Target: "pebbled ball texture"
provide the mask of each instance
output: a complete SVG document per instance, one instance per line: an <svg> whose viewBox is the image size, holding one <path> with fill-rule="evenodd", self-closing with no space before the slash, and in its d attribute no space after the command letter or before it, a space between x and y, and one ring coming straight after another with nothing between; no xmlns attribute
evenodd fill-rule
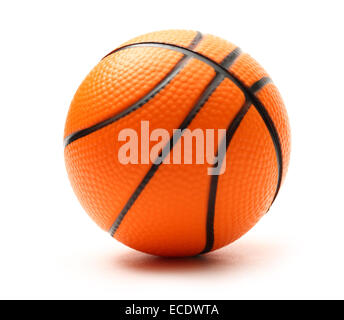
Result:
<svg viewBox="0 0 344 320"><path fill-rule="evenodd" d="M212 35L200 35L194 31L170 30L151 33L132 39L120 47L138 43L160 43L172 45L172 49L167 47L133 46L109 54L89 73L78 89L71 104L66 121L64 137L67 141L72 134L99 124L125 111L144 97L149 98L120 118L67 144L65 148L65 159L67 171L73 188L81 204L93 220L105 231L109 231L115 222L119 221L113 237L130 247L148 253L164 256L190 256L220 248L236 240L254 226L270 207L275 195L279 173L275 146L266 124L247 94L250 86L268 75L260 65L247 54L241 53L226 70L242 84L244 89L227 77L218 74L210 64L197 57L206 57L219 65L237 46ZM161 128L166 129L172 138L173 130L179 128L196 105L201 106L187 124L189 130L228 129L247 102L249 106L232 137L224 161L227 170L217 179L213 217L209 212L214 178L208 174L209 164L160 164L128 207L128 203L152 168L152 163L122 164L117 157L123 142L118 142L118 136L122 129L130 128L136 131L140 142L141 121L148 121L150 131ZM283 181L288 168L290 149L290 133L288 117L281 97L274 83L268 83L255 94L268 113L277 131L281 148ZM195 57L186 56L173 48L187 48L197 53ZM177 148L185 147L181 138L169 153L172 160ZM150 142L149 149L153 149L157 142ZM219 143L215 138L215 154ZM189 151L196 152L194 143ZM160 90L152 94L155 88L160 86ZM209 91L212 82L217 84ZM214 160L215 155L211 153L210 158ZM120 214L127 207L125 215Z"/></svg>

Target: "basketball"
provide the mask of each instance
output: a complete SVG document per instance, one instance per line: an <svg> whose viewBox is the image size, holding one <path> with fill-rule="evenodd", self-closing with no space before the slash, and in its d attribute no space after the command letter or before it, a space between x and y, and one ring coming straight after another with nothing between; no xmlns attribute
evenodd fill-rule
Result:
<svg viewBox="0 0 344 320"><path fill-rule="evenodd" d="M238 239L253 227L267 212L275 200L286 175L290 152L290 131L287 113L279 91L266 71L252 58L235 45L220 38L194 31L171 30L150 33L133 39L123 44L105 56L86 77L79 87L71 103L65 124L64 139L64 153L67 172L74 191L81 204L90 217L105 231L122 243L134 249L154 255L170 257L193 256L210 252L223 247Z"/></svg>

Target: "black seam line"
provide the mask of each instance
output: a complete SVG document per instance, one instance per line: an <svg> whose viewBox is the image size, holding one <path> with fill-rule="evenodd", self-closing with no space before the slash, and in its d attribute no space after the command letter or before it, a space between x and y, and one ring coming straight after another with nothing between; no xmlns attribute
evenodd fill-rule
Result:
<svg viewBox="0 0 344 320"><path fill-rule="evenodd" d="M191 56L205 63L214 68L215 71L219 73L224 75L224 77L229 78L244 94L248 96L254 106L259 113L265 124L269 132L275 148L277 165L278 167L278 180L276 189L274 197L272 203L273 203L280 189L283 172L283 165L282 152L280 140L277 130L269 114L264 106L254 92L252 92L250 88L243 84L243 82L236 77L225 68L216 62L198 52L193 51L180 46L162 43L154 42L146 42L144 43L139 43L126 46L117 49L114 51L118 51L133 47L143 47L147 46L168 48Z"/></svg>
<svg viewBox="0 0 344 320"><path fill-rule="evenodd" d="M256 96L254 91L250 88L244 85L242 81L237 78L233 75L226 69L220 65L209 58L199 53L179 46L162 43L152 42L148 42L144 43L139 43L126 46L116 49L114 52L134 47L162 47L184 53L185 55L189 55L213 67L216 72L221 74L225 77L230 79L233 83L237 85L241 91L245 94L246 99L248 97L260 115L264 122L268 130L275 148L277 167L278 165L278 180L274 197L272 203L274 202L280 189L283 172L283 163L281 145L278 133L276 128L269 114L264 106L261 102Z"/></svg>
<svg viewBox="0 0 344 320"><path fill-rule="evenodd" d="M163 79L147 94L135 103L121 112L114 116L108 119L90 127L77 131L71 134L64 139L64 147L66 147L72 142L90 134L105 127L126 116L135 111L144 105L152 99L171 82L174 78L183 68L192 57L184 55L180 60L164 79ZM196 37L194 39L190 44L190 48L195 48L196 45L201 41L203 37L201 33L197 33Z"/></svg>
<svg viewBox="0 0 344 320"><path fill-rule="evenodd" d="M248 95L254 106L259 113L263 120L269 132L273 142L276 154L276 158L278 169L278 181L275 193L274 198L275 199L280 189L283 172L282 153L280 139L278 133L274 124L269 114L264 106L256 96L254 91L253 93L250 88L243 84L243 82L236 77L226 69L216 62L205 56L200 53L196 52L180 46L163 43L155 42L143 42L141 43L132 44L118 48L112 53L134 47L153 47L168 48L175 51L188 55L205 63L214 68L216 72L224 75L225 77L230 79L233 83L237 85L240 90L246 95Z"/></svg>
<svg viewBox="0 0 344 320"><path fill-rule="evenodd" d="M228 69L236 60L242 53L242 50L238 47L237 47L229 54L224 59L220 64L223 68Z"/></svg>
<svg viewBox="0 0 344 320"><path fill-rule="evenodd" d="M282 180L283 170L283 162L281 146L279 136L277 131L272 120L269 115L266 109L263 107L261 110L257 109L262 117L269 132L272 138L276 152L277 161L278 169L278 174L276 190L270 207L274 202L280 189ZM254 93L255 97L267 84L274 83L270 77L263 77L254 83L249 89ZM264 119L264 117L269 117L271 121L267 123ZM278 146L278 153L276 148ZM260 102L258 98L256 99ZM276 142L278 145L276 146Z"/></svg>
<svg viewBox="0 0 344 320"><path fill-rule="evenodd" d="M250 88L251 91L256 94L266 85L270 83L272 83L272 79L269 77L264 77L254 83Z"/></svg>
<svg viewBox="0 0 344 320"><path fill-rule="evenodd" d="M160 159L158 164L155 161L138 186L120 213L111 227L109 231L110 235L113 237L119 227L125 216L141 193L157 171L159 167L163 162L166 157L173 148L183 134L183 131L187 128L198 113L201 109L207 102L211 96L222 82L224 80L224 76L222 74L216 73L213 79L208 85L203 92L195 105L188 114L180 125L179 128L182 132L181 134L174 134L171 138L169 142L163 149L159 154L158 158ZM224 67L228 67L233 64L236 59L240 54L240 49L237 49L231 52L222 62Z"/></svg>
<svg viewBox="0 0 344 320"><path fill-rule="evenodd" d="M277 130L269 114L264 106L259 99L251 89L243 84L243 82L237 78L231 73L226 69L220 65L216 62L205 56L200 53L175 45L168 44L155 42L147 42L141 43L133 44L116 49L114 52L134 47L155 47L168 48L191 56L205 63L214 68L215 71L221 74L230 79L233 83L237 85L244 94L249 96L249 98L256 109L259 113L265 124L269 132L275 148L277 165L278 167L278 180L276 189L274 197L272 203L273 203L276 198L280 188L283 172L283 165L282 152L280 140Z"/></svg>
<svg viewBox="0 0 344 320"><path fill-rule="evenodd" d="M212 250L214 243L214 224L215 212L216 196L218 187L219 175L211 175L210 189L208 201L208 209L206 225L206 243L204 248L201 254L207 253ZM245 115L246 115L252 104L250 100L246 99L245 103L238 112L235 117L229 125L226 131L225 139L222 140L221 144L226 143L226 151L227 151L231 141L235 133L239 127ZM222 165L223 161L226 161L226 152L213 167L217 166L220 168ZM218 151L216 155L218 157Z"/></svg>
<svg viewBox="0 0 344 320"><path fill-rule="evenodd" d="M195 48L203 38L203 36L201 32L197 31L197 33L194 39L193 39L188 47L188 49L192 50L195 49ZM101 60L102 60L111 55L114 53L115 53L122 50L122 48L126 48L131 46L131 44L125 46L117 48L113 50L102 58ZM144 43L148 43L146 42L141 42ZM170 44L168 43L163 43L166 44ZM135 43L133 44L137 44L139 43Z"/></svg>
<svg viewBox="0 0 344 320"><path fill-rule="evenodd" d="M159 154L160 159L159 163L153 163L149 170L146 174L141 182L127 202L111 227L109 232L113 237L125 216L128 212L145 187L149 182L156 172L164 159L169 153L168 151L171 151L175 144L179 139L181 135L174 134L167 145L163 149ZM223 81L223 76L216 74L216 75L204 92L199 100L195 106L187 116L179 127L179 129L183 130L189 125L201 108L208 100L210 96L221 82Z"/></svg>

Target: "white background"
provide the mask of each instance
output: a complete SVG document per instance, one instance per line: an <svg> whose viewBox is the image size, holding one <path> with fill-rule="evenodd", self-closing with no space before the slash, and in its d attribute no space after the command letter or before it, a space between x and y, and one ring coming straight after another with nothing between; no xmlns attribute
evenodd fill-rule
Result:
<svg viewBox="0 0 344 320"><path fill-rule="evenodd" d="M205 299L258 298L344 298L344 269L343 142L344 18L343 1L192 1L188 0L158 1L32 1L3 1L0 5L0 106L1 110L0 207L0 298L107 298L112 299L201 298ZM65 119L71 99L80 82L100 58L129 38L151 31L171 28L194 29L220 36L238 45L253 56L266 68L281 91L289 113L293 138L290 170L279 195L270 212L244 237L224 249L200 258L168 260L142 254L125 247L100 230L83 211L72 191L65 171L62 140Z"/></svg>

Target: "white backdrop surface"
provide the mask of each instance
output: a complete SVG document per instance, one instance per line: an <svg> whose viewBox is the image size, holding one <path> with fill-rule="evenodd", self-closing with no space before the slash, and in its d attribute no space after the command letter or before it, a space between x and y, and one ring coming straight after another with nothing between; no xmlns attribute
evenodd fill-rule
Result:
<svg viewBox="0 0 344 320"><path fill-rule="evenodd" d="M344 52L343 31L343 1L189 1L62 1L54 2L32 0L0 3L0 28L1 32L0 71L1 152L0 169L0 298L28 298L161 299L324 298L344 298L344 270L343 139L344 104L343 99ZM142 254L125 247L100 230L88 217L79 204L69 183L64 165L62 140L65 119L71 99L80 82L101 57L125 41L137 35L161 29L194 29L217 35L237 44L261 63L270 74L282 93L289 114L292 132L292 153L288 176L271 210L249 233L230 246L200 258L167 260Z"/></svg>

